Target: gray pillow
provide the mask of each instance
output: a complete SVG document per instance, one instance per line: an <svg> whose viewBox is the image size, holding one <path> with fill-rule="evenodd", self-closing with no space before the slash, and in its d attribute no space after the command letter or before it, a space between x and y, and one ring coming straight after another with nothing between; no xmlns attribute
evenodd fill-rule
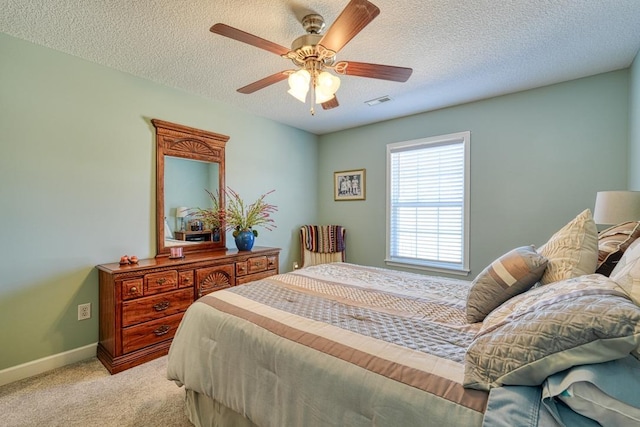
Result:
<svg viewBox="0 0 640 427"><path fill-rule="evenodd" d="M467 319L470 323L480 322L493 310L509 299L529 289L543 276L547 263L547 259L538 253L533 246L524 246L512 250L494 261L488 266L476 277L468 294L466 311Z"/></svg>
<svg viewBox="0 0 640 427"><path fill-rule="evenodd" d="M637 357L640 344L640 307L633 304L619 286L612 280L599 274L592 274L549 284L514 297L487 316L480 330L469 347L465 356L464 387L486 390L503 385L539 385L550 375L577 365L603 362L619 359L631 354Z"/></svg>

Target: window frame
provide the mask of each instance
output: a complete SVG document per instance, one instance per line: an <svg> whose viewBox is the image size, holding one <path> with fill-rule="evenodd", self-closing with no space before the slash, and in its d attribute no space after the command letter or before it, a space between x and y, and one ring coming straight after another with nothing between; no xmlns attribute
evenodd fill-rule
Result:
<svg viewBox="0 0 640 427"><path fill-rule="evenodd" d="M465 276L470 273L469 248L469 234L470 192L470 130L449 134L387 144L386 149L386 248L385 264L391 266L410 268ZM420 259L395 257L391 256L391 175L391 154L400 151L409 151L424 148L430 146L438 146L454 144L462 143L463 149L463 204L462 213L463 217L462 224L462 261L458 264Z"/></svg>

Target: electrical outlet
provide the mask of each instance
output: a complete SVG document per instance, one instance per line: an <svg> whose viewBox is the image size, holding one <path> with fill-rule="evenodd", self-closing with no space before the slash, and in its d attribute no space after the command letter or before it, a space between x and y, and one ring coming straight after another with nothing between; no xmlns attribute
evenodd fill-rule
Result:
<svg viewBox="0 0 640 427"><path fill-rule="evenodd" d="M78 305L78 320L85 320L90 318L91 316L91 303L84 303L86 304L82 304Z"/></svg>
<svg viewBox="0 0 640 427"><path fill-rule="evenodd" d="M295 270L299 268L299 266L298 262L293 262L293 269Z"/></svg>

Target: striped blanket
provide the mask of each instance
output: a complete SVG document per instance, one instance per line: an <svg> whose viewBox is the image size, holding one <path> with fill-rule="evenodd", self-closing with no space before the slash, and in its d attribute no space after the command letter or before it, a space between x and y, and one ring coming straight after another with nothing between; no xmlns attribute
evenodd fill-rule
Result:
<svg viewBox="0 0 640 427"><path fill-rule="evenodd" d="M328 253L342 252L344 249L343 228L338 225L317 226L313 225L306 225L303 226L305 233L305 248L311 252Z"/></svg>
<svg viewBox="0 0 640 427"><path fill-rule="evenodd" d="M249 419L255 426L356 427L481 426L489 393L463 388L465 352L481 325L466 323L465 302L471 282L342 263L332 263L308 267L206 295L189 307L171 346L167 371L168 377L201 396L213 399L199 407L192 406L193 412L204 413L207 407L225 407ZM211 425L208 421L196 425ZM232 425L221 420L220 425Z"/></svg>

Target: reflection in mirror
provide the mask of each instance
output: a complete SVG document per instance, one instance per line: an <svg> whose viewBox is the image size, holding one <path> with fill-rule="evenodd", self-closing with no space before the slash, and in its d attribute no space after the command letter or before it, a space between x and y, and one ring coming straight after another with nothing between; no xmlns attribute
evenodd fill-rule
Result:
<svg viewBox="0 0 640 427"><path fill-rule="evenodd" d="M168 156L165 156L164 193L164 215L167 221L165 233L165 246L181 246L199 244L203 242L220 241L220 230L213 230L205 224L200 224L195 213L197 208L206 209L211 208L211 200L205 190L206 189L217 195L219 188L219 164Z"/></svg>
<svg viewBox="0 0 640 427"><path fill-rule="evenodd" d="M157 165L156 176L156 198L157 256L168 256L173 247L182 247L184 254L201 251L225 249L225 233L212 229L199 220L195 212L198 208L207 209L212 207L207 190L215 194L224 187L224 147L229 137L214 133L154 119L152 122L156 128ZM224 204L223 196L220 203Z"/></svg>

